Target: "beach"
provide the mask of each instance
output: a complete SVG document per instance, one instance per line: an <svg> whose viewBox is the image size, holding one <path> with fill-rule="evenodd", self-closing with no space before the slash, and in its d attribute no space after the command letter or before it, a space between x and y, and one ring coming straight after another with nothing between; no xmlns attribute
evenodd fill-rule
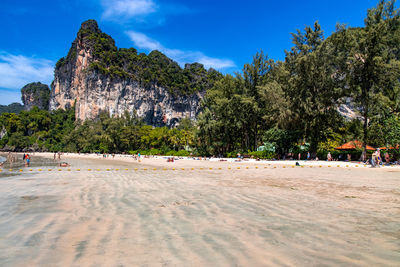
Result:
<svg viewBox="0 0 400 267"><path fill-rule="evenodd" d="M64 169L51 163L54 154L44 153L32 155L32 164L40 157L45 159L45 166L19 167L10 171L4 167L0 181L0 266L317 266L398 266L400 259L400 171L399 167L369 168L358 163L332 162L299 162L303 166L294 167L295 161L277 162L199 160L181 159L168 163L165 158L143 158L140 163L125 155L105 158L97 155L63 154L60 159L72 165Z"/></svg>

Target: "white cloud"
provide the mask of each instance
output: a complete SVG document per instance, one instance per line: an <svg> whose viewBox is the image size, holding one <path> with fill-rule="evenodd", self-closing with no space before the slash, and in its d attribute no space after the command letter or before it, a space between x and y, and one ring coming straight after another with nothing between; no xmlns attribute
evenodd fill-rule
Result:
<svg viewBox="0 0 400 267"><path fill-rule="evenodd" d="M0 51L0 88L16 89L20 89L26 84L31 82L35 82L39 81L43 83L50 84L53 78L54 68L54 62L46 59L22 56L23 55L15 55Z"/></svg>
<svg viewBox="0 0 400 267"><path fill-rule="evenodd" d="M206 66L212 67L216 69L223 69L227 68L236 67L235 63L232 60L215 58L209 57L205 55L200 52L199 51L197 56L198 58L196 61Z"/></svg>
<svg viewBox="0 0 400 267"><path fill-rule="evenodd" d="M209 57L198 51L185 51L177 49L170 49L165 47L157 41L150 38L142 33L131 31L126 32L126 33L137 48L146 50L148 51L157 50L163 53L178 62L181 66L186 63L190 63L197 62L203 64L207 68L222 69L234 67L236 66L232 60L226 59L222 59Z"/></svg>
<svg viewBox="0 0 400 267"><path fill-rule="evenodd" d="M128 31L127 34L137 47L148 50L159 50L163 49L162 45L157 41L150 39L149 37L142 33L132 31Z"/></svg>
<svg viewBox="0 0 400 267"><path fill-rule="evenodd" d="M135 17L144 16L156 12L158 7L152 0L103 0L102 3L104 10L102 17L105 19L113 20L117 20L121 18L126 18L124 19Z"/></svg>

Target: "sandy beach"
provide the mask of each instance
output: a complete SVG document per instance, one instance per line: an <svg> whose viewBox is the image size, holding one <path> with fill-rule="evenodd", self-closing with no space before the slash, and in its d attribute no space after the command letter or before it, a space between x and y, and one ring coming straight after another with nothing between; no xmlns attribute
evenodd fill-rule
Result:
<svg viewBox="0 0 400 267"><path fill-rule="evenodd" d="M302 167L291 167L295 162L223 162L215 160L178 160L170 164L164 159L143 159L140 164L129 157L118 155L115 159L92 155L64 154L60 160L72 164L67 168L60 168L55 165L29 168L21 167L12 171L12 176L7 175L8 167L4 166L0 180L0 266L325 266L398 266L400 262L400 168L392 167L372 169L358 163L314 162L301 162ZM53 154L43 153L39 156L52 160ZM33 164L39 154L32 156Z"/></svg>

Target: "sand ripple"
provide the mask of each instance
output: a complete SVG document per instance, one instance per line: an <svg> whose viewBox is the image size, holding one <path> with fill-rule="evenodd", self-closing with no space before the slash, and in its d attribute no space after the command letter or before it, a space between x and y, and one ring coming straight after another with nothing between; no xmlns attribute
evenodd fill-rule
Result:
<svg viewBox="0 0 400 267"><path fill-rule="evenodd" d="M361 170L351 175L345 170L336 170L334 174L318 170L303 170L233 171L229 172L216 170L198 171L131 171L111 171L39 173L0 179L0 266L230 266L312 266L316 265L375 266L398 266L400 259L400 197L398 173L385 173L386 179Z"/></svg>

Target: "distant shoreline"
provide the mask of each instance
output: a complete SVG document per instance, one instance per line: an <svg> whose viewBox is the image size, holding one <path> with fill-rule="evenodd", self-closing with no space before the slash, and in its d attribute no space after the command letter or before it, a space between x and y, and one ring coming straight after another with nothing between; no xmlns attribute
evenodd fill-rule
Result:
<svg viewBox="0 0 400 267"><path fill-rule="evenodd" d="M254 167L255 165L270 166L276 165L279 166L293 167L298 163L304 167L355 167L353 168L362 167L370 167L370 165L362 162L325 161L305 160L265 160L247 159L239 160L235 158L215 158L193 157L153 156L141 156L141 163L134 159L132 155L116 154L114 158L110 155L104 159L102 154L93 154L65 153L61 155L61 161L68 161L68 159L81 159L98 160L98 162L103 162L106 167L112 166L113 162L133 163L137 164L155 166L167 166L171 167L176 166L182 167L189 166L196 166L209 165L209 164L221 166L236 165L240 166L248 164ZM53 159L54 153L40 152L35 155ZM400 168L399 165L384 166L383 169L394 168ZM167 159L172 157L175 158L175 162L167 162Z"/></svg>

